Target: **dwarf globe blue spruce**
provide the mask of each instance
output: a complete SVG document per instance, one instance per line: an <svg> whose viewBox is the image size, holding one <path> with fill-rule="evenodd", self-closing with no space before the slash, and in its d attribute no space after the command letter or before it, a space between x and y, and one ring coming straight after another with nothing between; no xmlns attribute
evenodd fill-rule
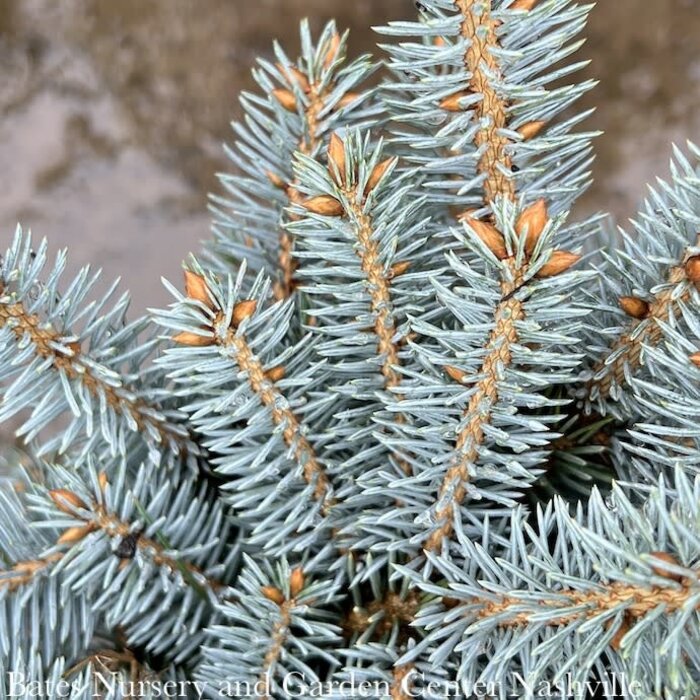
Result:
<svg viewBox="0 0 700 700"><path fill-rule="evenodd" d="M128 296L92 294L99 277L87 269L66 282L64 252L51 261L46 245L18 229L0 265L0 420L13 421L22 447L7 454L0 500L0 689L5 697L303 697L475 697L680 698L700 695L700 186L697 147L675 152L670 182L659 181L629 229L611 234L600 215L577 221L570 211L590 182L591 140L576 100L594 85L572 78L590 6L567 0L421 0L416 18L379 28L385 68L369 56L348 60L347 38L331 23L315 38L304 22L298 60L279 47L254 70L259 92L245 94L220 193L212 197L213 234L199 256L186 260L184 283L166 283L174 303L134 321L127 318Z"/></svg>

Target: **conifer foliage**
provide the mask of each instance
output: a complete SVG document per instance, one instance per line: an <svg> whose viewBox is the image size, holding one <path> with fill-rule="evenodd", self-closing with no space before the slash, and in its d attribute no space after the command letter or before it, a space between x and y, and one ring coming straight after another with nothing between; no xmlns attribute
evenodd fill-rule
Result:
<svg viewBox="0 0 700 700"><path fill-rule="evenodd" d="M631 228L612 238L598 216L577 221L570 210L590 182L591 140L575 103L593 84L572 82L589 6L570 0L420 0L417 18L380 27L386 61L377 86L370 79L381 63L369 57L347 59L347 37L331 23L315 38L304 22L298 60L275 45L273 61L260 61L255 73L260 91L242 96L243 118L227 151L233 164L213 202L213 237L185 266L184 281L166 282L174 302L135 321L127 320L128 295L93 297L97 277L87 269L66 282L64 252L51 261L46 245L19 229L0 260L0 421L13 420L22 447L6 454L0 501L0 689L5 697L154 697L166 684L182 697L310 697L442 698L486 688L492 697L624 697L674 699L700 695L700 150L676 151L669 182L658 182Z"/></svg>

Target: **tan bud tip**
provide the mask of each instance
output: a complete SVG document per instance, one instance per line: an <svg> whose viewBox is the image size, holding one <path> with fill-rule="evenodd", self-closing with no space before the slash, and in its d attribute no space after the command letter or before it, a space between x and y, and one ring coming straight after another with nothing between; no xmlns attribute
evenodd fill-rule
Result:
<svg viewBox="0 0 700 700"><path fill-rule="evenodd" d="M336 31L331 38L324 60L324 68L329 69L338 57L341 43L341 37Z"/></svg>
<svg viewBox="0 0 700 700"><path fill-rule="evenodd" d="M522 136L523 140L528 140L533 138L539 134L545 126L547 122L542 120L538 121L533 121L525 124L518 128L517 132Z"/></svg>
<svg viewBox="0 0 700 700"><path fill-rule="evenodd" d="M394 157L390 157L381 162L374 167L367 182L364 192L365 197L369 195L377 186L390 168L398 159Z"/></svg>
<svg viewBox="0 0 700 700"><path fill-rule="evenodd" d="M555 276L564 272L580 260L581 256L577 254L567 251L554 251L550 259L537 273L537 277L544 278Z"/></svg>
<svg viewBox="0 0 700 700"><path fill-rule="evenodd" d="M700 256L693 256L688 259L685 264L685 273L688 279L696 285L700 286Z"/></svg>
<svg viewBox="0 0 700 700"><path fill-rule="evenodd" d="M397 277L405 273L409 269L411 265L411 261L401 261L392 265L390 271L390 277L393 278Z"/></svg>
<svg viewBox="0 0 700 700"><path fill-rule="evenodd" d="M281 590L276 587L272 586L261 586L261 592L264 597L278 605L282 605L285 601L285 597Z"/></svg>
<svg viewBox="0 0 700 700"><path fill-rule="evenodd" d="M337 184L343 184L345 181L346 163L345 148L345 142L334 132L330 138L328 149L328 154L329 166L332 164L337 170L337 181L332 167L329 167L330 172Z"/></svg>
<svg viewBox="0 0 700 700"><path fill-rule="evenodd" d="M187 296L208 306L212 306L212 303L204 277L186 269L184 272L185 280L185 292Z"/></svg>
<svg viewBox="0 0 700 700"><path fill-rule="evenodd" d="M56 542L59 544L73 544L81 540L95 529L92 523L84 526L74 527L66 529Z"/></svg>
<svg viewBox="0 0 700 700"><path fill-rule="evenodd" d="M290 577L290 593L292 597L296 597L300 593L304 587L305 583L305 579L302 568L300 567L293 570Z"/></svg>
<svg viewBox="0 0 700 700"><path fill-rule="evenodd" d="M636 319L642 319L648 316L650 308L648 303L642 299L632 296L622 296L619 300L619 304L622 310L628 315Z"/></svg>
<svg viewBox="0 0 700 700"><path fill-rule="evenodd" d="M520 10L529 11L533 9L537 4L540 0L516 0L510 7L509 9L514 10Z"/></svg>
<svg viewBox="0 0 700 700"><path fill-rule="evenodd" d="M475 219L471 219L466 222L488 249L499 259L504 259L508 257L508 253L506 247L504 238L500 232L492 224Z"/></svg>
<svg viewBox="0 0 700 700"><path fill-rule="evenodd" d="M467 376L466 372L453 366L445 366L445 370L448 375L455 381L462 384Z"/></svg>
<svg viewBox="0 0 700 700"><path fill-rule="evenodd" d="M184 331L173 336L173 341L178 344L193 347L205 347L213 344L213 338L190 332Z"/></svg>
<svg viewBox="0 0 700 700"><path fill-rule="evenodd" d="M689 358L692 363L696 366L700 368L700 351L692 354Z"/></svg>
<svg viewBox="0 0 700 700"><path fill-rule="evenodd" d="M675 556L667 552L661 551L653 551L648 554L656 560L676 567L681 566ZM684 577L680 574L673 573L661 566L654 565L652 561L651 566L652 570L655 575L677 581L681 581Z"/></svg>
<svg viewBox="0 0 700 700"><path fill-rule="evenodd" d="M234 306L232 317L232 325L237 326L246 319L252 316L257 307L257 301L253 300L243 300Z"/></svg>
<svg viewBox="0 0 700 700"><path fill-rule="evenodd" d="M88 506L74 493L65 489L50 490L49 495L58 509L67 514L74 515L76 510L87 510Z"/></svg>
<svg viewBox="0 0 700 700"><path fill-rule="evenodd" d="M351 104L355 102L361 97L361 93L353 92L348 92L341 98L337 104L337 108L346 108Z"/></svg>
<svg viewBox="0 0 700 700"><path fill-rule="evenodd" d="M267 171L266 175L269 180L273 185L275 187L283 191L287 189L288 185L281 177L271 171Z"/></svg>
<svg viewBox="0 0 700 700"><path fill-rule="evenodd" d="M526 236L525 243L525 249L528 254L532 254L546 226L548 218L547 206L544 199L540 199L523 210L516 221L515 230L519 237Z"/></svg>
<svg viewBox="0 0 700 700"><path fill-rule="evenodd" d="M470 95L470 91L460 91L443 99L439 105L441 109L451 112L456 112L463 111L463 108L460 103L462 99Z"/></svg>
<svg viewBox="0 0 700 700"><path fill-rule="evenodd" d="M313 213L325 216L340 216L344 213L344 209L342 203L334 197L327 195L321 195L305 200L302 204L307 210Z"/></svg>
<svg viewBox="0 0 700 700"><path fill-rule="evenodd" d="M289 65L290 66L285 66L278 62L277 68L283 75L287 76L290 82L295 82L303 91L308 93L310 91L311 87L307 77L304 73L295 66Z"/></svg>
<svg viewBox="0 0 700 700"><path fill-rule="evenodd" d="M104 492L109 484L108 478L106 472L101 472L98 476L98 482L100 490Z"/></svg>
<svg viewBox="0 0 700 700"><path fill-rule="evenodd" d="M279 381L284 378L285 374L285 369L282 365L275 367L270 369L265 372L265 376L270 382L275 383Z"/></svg>
<svg viewBox="0 0 700 700"><path fill-rule="evenodd" d="M281 88L277 88L271 92L274 97L281 105L285 109L292 112L295 112L297 108L297 103L295 95L289 90Z"/></svg>
<svg viewBox="0 0 700 700"><path fill-rule="evenodd" d="M446 41L444 37L439 36L434 38L433 42L434 46L440 48L445 46L447 42Z"/></svg>

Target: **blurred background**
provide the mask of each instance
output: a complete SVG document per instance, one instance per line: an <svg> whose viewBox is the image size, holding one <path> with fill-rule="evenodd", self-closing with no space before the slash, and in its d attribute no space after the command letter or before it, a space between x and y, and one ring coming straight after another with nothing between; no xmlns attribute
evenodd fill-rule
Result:
<svg viewBox="0 0 700 700"><path fill-rule="evenodd" d="M90 261L105 268L108 280L120 274L133 293L136 310L167 301L159 277L179 278L180 261L208 235L206 193L217 189L215 173L227 167L220 144L229 137L229 120L238 116L237 92L252 85L248 71L257 54L269 54L272 38L279 37L296 56L298 20L308 15L316 27L333 16L352 30L351 48L358 52L371 50L375 41L369 26L415 14L412 0L168 0L0 0L0 249L5 247L18 220L37 235L49 237L54 249L69 244L73 268ZM667 173L672 142L699 139L700 113L700 0L598 0L582 54L593 61L586 73L602 81L583 106L599 108L587 126L607 132L597 142L596 184L581 204L581 213L604 208L622 220L633 214L647 181Z"/></svg>

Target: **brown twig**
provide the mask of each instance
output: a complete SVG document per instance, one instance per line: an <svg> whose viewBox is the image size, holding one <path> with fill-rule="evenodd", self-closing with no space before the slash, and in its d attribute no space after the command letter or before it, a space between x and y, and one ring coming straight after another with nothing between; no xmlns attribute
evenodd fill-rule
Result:
<svg viewBox="0 0 700 700"><path fill-rule="evenodd" d="M111 538L128 538L134 535L131 526L107 511L103 505L93 501L92 506L88 507L77 495L64 489L49 491L49 495L59 510L83 522L83 526L66 528L58 539L57 544L67 544L74 545L92 532L101 531ZM227 588L225 584L210 578L196 565L176 559L165 553L165 548L154 540L138 535L135 539L134 546L146 553L157 566L165 567L172 573L179 573L198 585L203 585L216 594ZM7 572L9 576L0 579L0 590L3 586L12 592L32 581L36 575L62 560L68 550L64 552L57 552L43 558L17 563Z"/></svg>
<svg viewBox="0 0 700 700"><path fill-rule="evenodd" d="M65 343L61 334L42 323L36 314L29 313L20 301L8 304L0 304L0 328L8 326L19 340L28 337L33 344L38 356L51 361L52 367L61 372L70 380L79 381L96 398L104 397L108 405L117 413L129 416L136 424L139 431L144 431L147 426L153 428L164 440L176 442L184 449L191 445L185 429L161 420L157 420L150 414L161 411L157 406L151 405L137 395L137 391L124 387L116 388L93 374L88 365L79 361L81 352L77 344ZM72 357L55 349L55 344L67 344L73 352Z"/></svg>
<svg viewBox="0 0 700 700"><path fill-rule="evenodd" d="M485 439L485 428L492 420L494 406L498 400L498 383L503 373L511 365L513 354L512 348L518 341L518 325L524 318L523 305L515 296L527 273L533 241L525 241L528 254L520 265L508 255L502 233L493 224L474 220L473 227L478 236L505 265L501 287L502 298L495 311L493 329L487 342L485 358L477 373L482 379L476 384L465 412L467 423L456 438L456 463L447 472L440 487L438 499L443 500L451 493L450 502L438 509L436 516L441 525L426 538L424 548L434 551L439 548L443 540L452 534L454 509L466 499L470 467L478 458L479 450ZM514 201L516 194L513 179L507 175L512 169L512 162L506 146L511 142L499 132L508 126L508 104L494 87L491 75L497 79L501 72L493 51L499 47L496 31L497 23L491 15L491 2L480 2L480 12L474 11L478 0L455 0L462 15L461 35L469 44L464 57L465 66L471 75L470 92L483 94L483 99L471 107L482 127L475 136L476 147L482 151L476 171L484 177L484 201L491 207L498 196ZM541 268L545 274L557 274L572 264L578 256L562 251L555 251L549 264L550 269ZM530 229L535 218L541 218L542 210L533 206L528 214ZM565 256L566 260L554 260L555 256ZM450 105L450 109L460 108Z"/></svg>
<svg viewBox="0 0 700 700"><path fill-rule="evenodd" d="M263 667L261 672L259 681L262 687L267 687L267 678L280 656L286 640L291 620L291 614L292 610L296 604L296 600L285 600L280 606L280 616L273 628L271 636L271 644L263 660ZM265 696L265 700L270 700L269 696Z"/></svg>
<svg viewBox="0 0 700 700"><path fill-rule="evenodd" d="M390 591L381 599L371 601L366 608L354 608L343 622L343 627L348 633L363 634L373 623L373 619L381 613L381 617L373 633L378 637L390 633L394 626L408 627L414 620L419 607L419 598L416 591L411 591L404 597Z"/></svg>
<svg viewBox="0 0 700 700"><path fill-rule="evenodd" d="M647 314L642 318L632 320L623 334L612 346L608 355L597 362L593 369L593 377L587 386L587 395L591 396L595 393L596 397L604 400L608 398L614 386L624 386L627 382L627 373L636 371L641 365L644 346L656 346L663 340L664 333L659 321L666 322L680 313L680 304L687 302L690 297L690 288L679 295L675 294L677 285L685 281L687 277L684 266L672 267L666 287L658 293L648 305ZM606 359L614 353L615 359L608 364Z"/></svg>
<svg viewBox="0 0 700 700"><path fill-rule="evenodd" d="M293 449L294 457L302 467L304 478L308 484L314 484L314 497L321 502L325 515L333 504L333 499L329 496L331 485L323 467L316 456L314 448L302 432L301 425L283 395L266 374L262 363L252 350L245 337L234 328L229 328L222 337L217 335L216 341L220 345L234 350L236 363L246 373L252 390L259 398L262 404L269 409L273 423L283 428L282 435L286 445Z"/></svg>
<svg viewBox="0 0 700 700"><path fill-rule="evenodd" d="M409 677L414 669L414 665L408 664L394 667L392 674L393 678L390 693L391 700L408 700L415 697L411 687L412 683Z"/></svg>
<svg viewBox="0 0 700 700"><path fill-rule="evenodd" d="M16 592L19 588L32 582L36 575L43 571L53 564L58 562L63 557L63 553L55 553L44 558L38 558L33 560L17 562L12 568L4 572L0 572L2 576L0 579L0 590L5 588L10 592Z"/></svg>
<svg viewBox="0 0 700 700"><path fill-rule="evenodd" d="M372 220L369 214L365 213L362 203L362 196L358 191L348 192L348 198L351 203L349 210L359 245L356 250L361 262L361 268L367 279L371 301L371 309L375 319L373 328L378 340L378 351L383 358L381 369L386 388L394 388L400 384L401 376L397 369L400 365L398 348L395 342L396 328L392 315L392 303L389 278L380 261L380 253L377 243L374 239L374 229Z"/></svg>
<svg viewBox="0 0 700 700"><path fill-rule="evenodd" d="M324 87L315 82L309 81L308 76L292 66L287 77L293 82L296 82L307 96L307 102L303 110L305 133L298 145L297 152L311 156L316 150L320 142L319 131L319 115L324 108L328 97L336 86L332 81ZM296 287L295 275L297 264L293 257L293 237L283 225L279 235L279 261L282 277L273 290L277 299L284 299L290 296ZM302 199L298 191L299 180L295 177L285 188L290 204L300 204ZM337 57L340 41L340 37L336 32L327 50L326 62L329 66ZM292 221L299 220L297 216L293 214L288 218Z"/></svg>
<svg viewBox="0 0 700 700"><path fill-rule="evenodd" d="M681 610L689 599L697 595L699 590L699 582L697 578L684 578L677 587L644 586L617 582L604 586L600 590L586 591L564 590L556 592L555 597L550 597L547 593L543 593L536 610L530 612L522 611L525 601L515 596L504 596L496 600L481 601L475 600L473 604L479 604L480 608L477 612L471 611L467 613L470 617L474 615L480 620L507 613L513 608L512 615L499 619L498 626L507 628L531 625L531 616L536 614L541 615L546 608L561 609L581 607L586 608L552 617L544 623L550 626L559 626L571 624L582 619L588 619L623 606L626 616L631 620L641 619L663 604L668 614Z"/></svg>
<svg viewBox="0 0 700 700"><path fill-rule="evenodd" d="M450 502L437 511L436 516L443 524L430 535L425 544L426 549L434 551L440 547L443 539L451 534L453 527L452 516L455 508L463 502L467 494L467 484L470 478L468 467L477 460L479 449L485 438L484 427L490 422L493 408L498 398L498 385L503 369L509 366L512 360L512 349L518 338L517 324L524 319L523 304L513 296L499 303L495 316L496 322L486 346L486 355L479 373L483 377L477 384L465 412L470 419L458 436L456 445L459 455L459 461L449 469L442 482L439 498L443 499L451 489L454 489ZM509 292L520 284L519 278L515 277L511 283L503 286L503 296L507 297ZM511 262L511 271L515 276L519 273Z"/></svg>
<svg viewBox="0 0 700 700"><path fill-rule="evenodd" d="M511 170L512 164L506 150L509 140L498 132L507 126L507 103L494 88L484 68L492 75L500 76L500 68L492 52L498 45L495 20L491 16L491 3L481 3L484 11L478 14L473 9L479 0L456 0L456 4L463 16L461 35L471 43L465 54L465 65L471 74L470 91L483 94L483 99L473 107L477 120L486 120L488 124L477 132L475 139L476 147L484 150L477 167L478 171L486 176L484 184L485 200L490 203L498 196L506 196L513 200L515 194L513 182L502 170Z"/></svg>

